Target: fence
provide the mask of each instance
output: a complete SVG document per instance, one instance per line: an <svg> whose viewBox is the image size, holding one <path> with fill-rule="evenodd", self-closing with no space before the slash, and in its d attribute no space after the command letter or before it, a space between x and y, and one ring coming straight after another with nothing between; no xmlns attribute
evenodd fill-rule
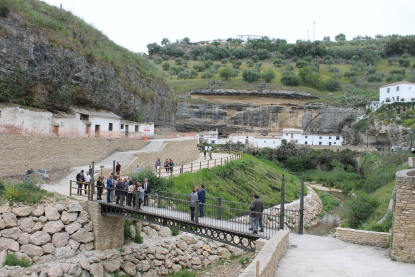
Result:
<svg viewBox="0 0 415 277"><path fill-rule="evenodd" d="M243 155L243 153L236 153L229 156L225 158L221 158L209 160L209 159L197 162L193 162L176 166L172 166L164 167L162 164L159 170L154 170L155 174L159 177L177 176L186 173L191 173L196 172L204 168L210 169L211 168L220 165L224 165L229 162L240 159Z"/></svg>

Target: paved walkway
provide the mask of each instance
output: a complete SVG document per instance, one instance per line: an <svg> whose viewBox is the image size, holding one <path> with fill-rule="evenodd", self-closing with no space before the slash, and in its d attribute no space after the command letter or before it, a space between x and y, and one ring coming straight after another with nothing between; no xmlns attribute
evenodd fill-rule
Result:
<svg viewBox="0 0 415 277"><path fill-rule="evenodd" d="M149 144L139 150L116 152L105 159L95 164L95 171L96 173L100 171L100 166L105 166L105 168L112 168L114 160L119 161L123 166L125 168L133 162L137 153L146 153L161 152L165 144L165 139L157 139L155 140L151 140ZM89 164L77 167L72 167L69 174L61 179L58 183L50 184L44 184L43 188L47 190L59 193L63 195L69 195L69 185L71 180L75 180L76 174L82 170L88 170ZM211 160L209 164L204 158L203 153L201 153L198 159L184 165L184 172L190 172L190 164L194 163L193 172L198 170L201 163L203 168L210 168L214 165ZM213 159L217 159L217 165L219 165L220 159L224 161L232 155L221 153L213 153ZM175 170L173 172L173 176L176 176L180 174L179 166L175 166ZM171 175L167 173L162 169L161 177L167 177ZM80 200L86 200L86 197L79 197Z"/></svg>
<svg viewBox="0 0 415 277"><path fill-rule="evenodd" d="M280 261L274 277L283 277L287 276L294 277L309 277L348 277L373 277L394 276L398 277L415 276L415 264L410 264L393 261L388 257L388 249L383 248L359 245L344 242L334 238L309 235L299 235L294 233L290 233L289 249Z"/></svg>

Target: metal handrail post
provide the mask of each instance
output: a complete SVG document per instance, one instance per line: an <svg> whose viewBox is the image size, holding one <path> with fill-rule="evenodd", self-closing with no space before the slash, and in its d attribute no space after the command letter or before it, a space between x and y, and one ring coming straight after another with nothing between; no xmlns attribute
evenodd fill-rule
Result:
<svg viewBox="0 0 415 277"><path fill-rule="evenodd" d="M159 209L160 207L161 209L162 205L161 190L157 190L157 194L158 196L157 203Z"/></svg>
<svg viewBox="0 0 415 277"><path fill-rule="evenodd" d="M221 217L221 210L222 212L221 205L222 207L221 203L222 201L221 197L218 197L217 202L217 207L218 205L217 212L217 219L219 219L220 221Z"/></svg>
<svg viewBox="0 0 415 277"><path fill-rule="evenodd" d="M183 165L182 163L181 167L181 171L180 174L183 174L184 173L183 169L184 171Z"/></svg>
<svg viewBox="0 0 415 277"><path fill-rule="evenodd" d="M193 163L191 163L191 171L190 171L192 174L193 170Z"/></svg>
<svg viewBox="0 0 415 277"><path fill-rule="evenodd" d="M113 172L111 172L115 175L114 176L116 175L115 168L115 162L116 162L114 159L113 164Z"/></svg>
<svg viewBox="0 0 415 277"><path fill-rule="evenodd" d="M135 208L134 206L135 210L137 210L139 209L139 195L138 191L136 191L135 200Z"/></svg>
<svg viewBox="0 0 415 277"><path fill-rule="evenodd" d="M304 204L304 177L302 177L301 180L300 201L300 206L299 217L300 215L299 222L299 228L298 232L299 234L303 234L303 222Z"/></svg>
<svg viewBox="0 0 415 277"><path fill-rule="evenodd" d="M199 200L196 200L195 203L195 223L199 223Z"/></svg>
<svg viewBox="0 0 415 277"><path fill-rule="evenodd" d="M91 190L91 194L89 200L92 201L93 201L93 197L95 190L95 188L94 183L95 185L94 172L95 172L94 169L95 162L93 160L92 165L92 174L90 184Z"/></svg>
<svg viewBox="0 0 415 277"><path fill-rule="evenodd" d="M281 192L280 190L281 195L280 212L280 230L284 230L284 219L285 215L284 204L285 198L284 200L285 188L285 180L284 175L282 175L281 182Z"/></svg>
<svg viewBox="0 0 415 277"><path fill-rule="evenodd" d="M72 196L72 180L70 180L70 190L69 195Z"/></svg>

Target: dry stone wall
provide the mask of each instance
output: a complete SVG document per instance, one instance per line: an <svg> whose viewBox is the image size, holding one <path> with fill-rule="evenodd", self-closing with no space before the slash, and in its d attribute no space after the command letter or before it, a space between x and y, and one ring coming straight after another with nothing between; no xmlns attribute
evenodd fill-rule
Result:
<svg viewBox="0 0 415 277"><path fill-rule="evenodd" d="M48 170L61 169L88 164L92 161L100 161L117 151L139 150L149 143L148 141L138 140L116 139L78 138L44 137L42 136L28 136L9 134L0 134L0 151L2 155L0 162L0 177L23 174L30 168L36 169L43 168Z"/></svg>
<svg viewBox="0 0 415 277"><path fill-rule="evenodd" d="M113 240L123 241L123 220L112 222L109 216L101 216L101 223L107 230L107 235L102 232L97 225L96 219L98 211L96 203L80 203L74 200L63 200L59 202L46 202L33 207L21 205L9 206L0 206L0 264L2 264L7 254L14 253L20 258L24 257L34 262L33 266L26 268L10 266L3 266L0 270L0 276L51 276L55 277L68 276L113 276L112 273L119 272L139 277L167 276L184 268L201 269L220 260L243 254L244 250L190 234L183 234L175 238L171 237L171 228L150 224L138 222L130 228L132 238L138 231L143 238L159 239L142 244L133 243L99 251L96 246L101 248L106 245L99 244L113 235Z"/></svg>
<svg viewBox="0 0 415 277"><path fill-rule="evenodd" d="M396 172L395 199L394 221L392 230L392 244L390 250L391 257L398 261L415 263L415 170L411 169L412 170L404 170Z"/></svg>
<svg viewBox="0 0 415 277"><path fill-rule="evenodd" d="M356 244L374 246L382 247L386 247L389 245L389 241L392 233L379 232L360 230L351 229L338 227L336 230L336 238L343 241L352 243Z"/></svg>

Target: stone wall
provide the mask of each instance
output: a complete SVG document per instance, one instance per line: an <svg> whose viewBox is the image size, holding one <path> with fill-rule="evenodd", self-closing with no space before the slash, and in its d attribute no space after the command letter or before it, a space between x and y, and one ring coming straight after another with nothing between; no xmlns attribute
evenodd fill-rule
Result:
<svg viewBox="0 0 415 277"><path fill-rule="evenodd" d="M0 134L0 151L2 155L0 162L0 177L24 174L29 168L38 169L43 168L49 170L61 169L89 164L93 161L100 161L117 151L139 150L149 143L148 141L139 140L117 139L76 138L47 137L39 136L28 136L8 134Z"/></svg>
<svg viewBox="0 0 415 277"><path fill-rule="evenodd" d="M289 244L289 230L280 230L269 240L265 244L252 262L238 277L249 277L256 276L257 268L257 263L259 260L259 277L274 277L277 266L280 259L286 252L288 248Z"/></svg>
<svg viewBox="0 0 415 277"><path fill-rule="evenodd" d="M389 241L391 236L391 233L378 232L359 230L344 228L336 227L336 238L343 241L352 243L356 244L374 246L382 247L386 247L389 245Z"/></svg>
<svg viewBox="0 0 415 277"><path fill-rule="evenodd" d="M412 169L408 170L404 170L396 172L395 199L394 219L392 231L392 244L390 250L391 257L398 261L415 263L415 170Z"/></svg>

